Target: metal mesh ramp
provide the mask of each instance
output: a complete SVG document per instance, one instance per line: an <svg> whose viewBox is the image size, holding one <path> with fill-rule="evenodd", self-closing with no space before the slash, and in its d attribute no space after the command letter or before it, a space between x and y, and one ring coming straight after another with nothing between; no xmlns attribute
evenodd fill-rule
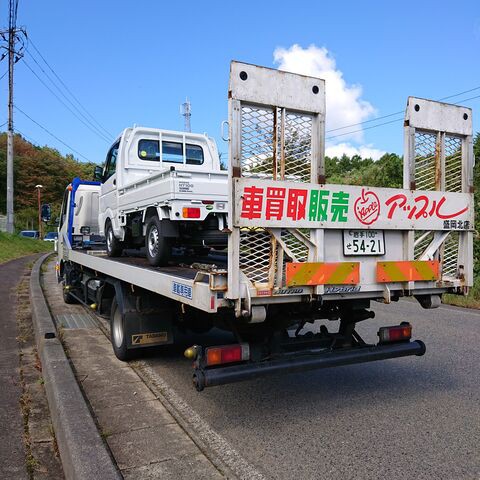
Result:
<svg viewBox="0 0 480 480"><path fill-rule="evenodd" d="M233 177L279 181L278 186L268 187L264 193L268 216L279 216L285 207L293 212L304 199L286 196L286 189L280 181L299 183L318 183L323 167L323 136L325 108L324 81L316 78L294 75L284 72L233 62L230 79L230 128L232 141L230 154ZM250 283L258 288L279 288L285 285L285 259L301 262L308 260L311 246L309 229L264 228L260 226L252 228L240 228L231 238L229 249L234 265L239 264L242 273Z"/></svg>
<svg viewBox="0 0 480 480"><path fill-rule="evenodd" d="M405 161L407 165L404 188L416 190L470 193L472 182L470 171L472 166L471 123L471 111L466 108L410 97L408 102L405 129L407 150ZM465 278L465 272L471 277L472 270L463 251L472 240L472 234L464 224L447 220L444 225L445 234L435 256L441 263L443 280L448 282ZM414 234L413 251L415 260L422 259L427 248L436 241L433 232L416 230Z"/></svg>

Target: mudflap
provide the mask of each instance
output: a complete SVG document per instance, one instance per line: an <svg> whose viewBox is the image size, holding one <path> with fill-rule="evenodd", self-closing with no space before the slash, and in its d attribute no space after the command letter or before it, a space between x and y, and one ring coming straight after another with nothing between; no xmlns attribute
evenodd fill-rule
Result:
<svg viewBox="0 0 480 480"><path fill-rule="evenodd" d="M162 345L173 344L174 340L173 329L173 315L165 311L145 313L134 311L127 311L125 314L125 327L127 338L127 348L130 349Z"/></svg>
<svg viewBox="0 0 480 480"><path fill-rule="evenodd" d="M116 298L124 317L124 331L127 341L127 349L134 349L172 344L174 343L174 331L173 327L174 311L170 304L142 289L131 290L126 284L117 281L112 283L115 289Z"/></svg>

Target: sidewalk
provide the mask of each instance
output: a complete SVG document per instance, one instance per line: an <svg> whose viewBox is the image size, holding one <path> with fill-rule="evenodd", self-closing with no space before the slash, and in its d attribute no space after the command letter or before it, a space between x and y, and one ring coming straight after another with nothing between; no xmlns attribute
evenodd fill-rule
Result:
<svg viewBox="0 0 480 480"><path fill-rule="evenodd" d="M28 478L25 463L25 454L23 438L24 432L23 421L20 406L20 398L22 394L19 365L19 353L16 339L18 334L16 319L16 294L15 289L23 273L25 266L37 257L33 256L10 261L0 266L0 305L2 305L2 311L0 329L0 373L1 377L0 400L0 424L4 427L0 428L0 478Z"/></svg>
<svg viewBox="0 0 480 480"><path fill-rule="evenodd" d="M116 359L109 341L80 305L68 305L63 302L61 287L56 281L53 262L50 262L44 275L44 285L45 295L51 311L57 322L64 324L62 332L67 353L71 361L77 378L92 409L97 420L100 432L106 441L123 476L127 479L145 479L160 478L183 479L219 479L224 477L173 418L160 401L129 365Z"/></svg>

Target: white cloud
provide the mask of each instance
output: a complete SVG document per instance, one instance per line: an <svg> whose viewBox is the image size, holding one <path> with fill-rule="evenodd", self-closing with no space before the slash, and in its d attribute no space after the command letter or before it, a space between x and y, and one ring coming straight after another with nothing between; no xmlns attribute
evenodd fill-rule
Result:
<svg viewBox="0 0 480 480"><path fill-rule="evenodd" d="M343 77L343 73L337 68L335 59L325 47L318 47L312 44L307 48L303 48L296 43L289 48L277 47L274 52L274 60L280 70L318 77L326 80L326 130L330 130L364 121L375 114L375 108L367 101L362 99L362 86L354 84L349 86ZM339 143L328 148L335 148L336 153L341 148L345 148L345 153L362 151L378 158L384 153L369 146L355 147L347 143ZM352 128L331 133L334 135L347 132L351 130L360 130L354 133L340 137L338 141L343 142L350 140L360 143L363 139L363 133L360 125Z"/></svg>
<svg viewBox="0 0 480 480"><path fill-rule="evenodd" d="M364 158L372 158L373 160L377 160L383 156L386 152L375 148L370 144L357 147L354 146L349 143L340 143L335 145L327 145L326 148L325 155L331 157L336 157L340 158L344 153L348 156L358 155Z"/></svg>

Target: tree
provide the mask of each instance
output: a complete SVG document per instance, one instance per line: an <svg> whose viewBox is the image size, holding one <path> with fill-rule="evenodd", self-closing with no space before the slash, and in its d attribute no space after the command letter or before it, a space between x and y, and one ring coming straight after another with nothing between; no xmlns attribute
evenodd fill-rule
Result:
<svg viewBox="0 0 480 480"><path fill-rule="evenodd" d="M36 146L27 141L20 135L16 134L14 138L14 203L16 222L16 227L22 229L31 228L32 218L37 218L34 214L37 210L37 196L35 186L39 184L43 185L42 196L42 202L51 204L53 213L59 209L65 187L75 176L91 180L95 164L80 162L71 155L63 156L57 150L47 146L42 147ZM6 136L4 132L0 137L0 212L6 212Z"/></svg>

